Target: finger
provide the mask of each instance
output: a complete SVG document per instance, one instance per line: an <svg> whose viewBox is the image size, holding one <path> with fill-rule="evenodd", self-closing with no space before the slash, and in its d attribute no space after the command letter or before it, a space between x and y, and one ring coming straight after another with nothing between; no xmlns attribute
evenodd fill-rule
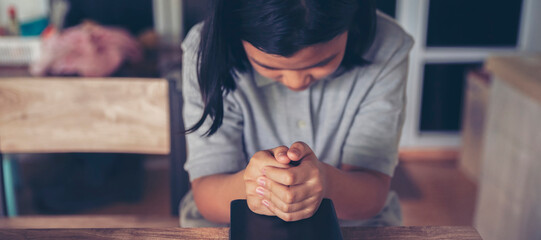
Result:
<svg viewBox="0 0 541 240"><path fill-rule="evenodd" d="M271 150L262 150L264 151L259 151L254 154L250 160L251 163L257 163L260 172L263 172L263 168L267 166L271 166L281 168L286 168L291 167L287 164L284 164L277 161L276 160Z"/></svg>
<svg viewBox="0 0 541 240"><path fill-rule="evenodd" d="M287 156L293 161L298 161L309 155L314 153L313 152L312 150L306 143L299 141L292 144L287 153Z"/></svg>
<svg viewBox="0 0 541 240"><path fill-rule="evenodd" d="M269 199L270 201L273 205L276 208L280 211L284 213L292 213L297 212L307 207L309 203L301 202L292 204L288 204L283 202L278 198L272 198L274 199ZM311 201L315 201L315 199Z"/></svg>
<svg viewBox="0 0 541 240"><path fill-rule="evenodd" d="M269 198L272 198L270 192L262 187L257 187L256 189L256 193L259 195L258 198L259 202L260 200L260 204L264 205L267 209L267 210L271 212L275 215L273 211L271 210L270 206L270 202L273 201Z"/></svg>
<svg viewBox="0 0 541 240"><path fill-rule="evenodd" d="M264 168L263 175L272 180L283 185L288 186L292 186L296 185L301 184L307 181L310 177L308 173L307 173L300 170L304 170L299 167L285 168L274 167L272 166L268 166Z"/></svg>
<svg viewBox="0 0 541 240"><path fill-rule="evenodd" d="M285 202L284 200L277 196L273 193L269 191L266 191L264 199L266 199L273 203L273 205L281 211L285 213L291 213L299 211L305 208L314 204L316 204L318 197L316 196L310 196L307 198L297 202L291 203Z"/></svg>
<svg viewBox="0 0 541 240"><path fill-rule="evenodd" d="M313 195L310 187L306 184L287 186L281 184L273 181L265 177L259 177L257 180L259 186L263 187L265 190L269 191L270 195L266 195L264 196L272 200L272 198L279 198L283 202L287 204L291 204L303 201L309 198Z"/></svg>
<svg viewBox="0 0 541 240"><path fill-rule="evenodd" d="M262 203L265 206L278 217L287 222L297 221L311 217L314 214L318 204L311 204L305 207L298 211L292 212L287 212L287 213L282 211L271 201L264 199L263 198Z"/></svg>
<svg viewBox="0 0 541 240"><path fill-rule="evenodd" d="M270 150L275 158L279 163L285 164L289 164L290 160L291 161L287 155L288 149L286 146L280 146Z"/></svg>
<svg viewBox="0 0 541 240"><path fill-rule="evenodd" d="M252 212L253 212L264 215L272 216L276 215L265 206L263 206L261 201L262 197L258 194L256 192L257 184L247 184L246 187L247 191L246 194L246 198L248 206Z"/></svg>
<svg viewBox="0 0 541 240"><path fill-rule="evenodd" d="M263 188L264 187L258 187L257 186L256 191L259 196L260 200L266 200L270 202L273 202L273 205L278 207L284 211L297 211L301 209L305 205L303 205L299 203L292 204L288 204L284 202L283 201L268 190ZM296 206L291 206L294 205Z"/></svg>

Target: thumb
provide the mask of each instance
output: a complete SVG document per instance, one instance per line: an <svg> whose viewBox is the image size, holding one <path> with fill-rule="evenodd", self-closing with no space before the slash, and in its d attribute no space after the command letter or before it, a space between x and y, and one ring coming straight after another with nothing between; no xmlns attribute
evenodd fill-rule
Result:
<svg viewBox="0 0 541 240"><path fill-rule="evenodd" d="M273 155L278 162L284 164L289 164L290 160L291 161L287 154L288 150L289 149L285 146L280 146L270 150Z"/></svg>
<svg viewBox="0 0 541 240"><path fill-rule="evenodd" d="M312 149L305 143L300 141L293 143L287 152L287 155L291 161L299 161L305 157L313 153Z"/></svg>

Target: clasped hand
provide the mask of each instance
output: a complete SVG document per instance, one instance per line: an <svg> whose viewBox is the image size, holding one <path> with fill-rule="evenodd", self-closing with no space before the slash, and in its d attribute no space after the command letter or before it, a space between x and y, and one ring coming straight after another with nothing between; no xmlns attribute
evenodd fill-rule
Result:
<svg viewBox="0 0 541 240"><path fill-rule="evenodd" d="M325 173L324 164L319 161L309 146L302 142L296 142L289 148L282 146L273 149L261 151L254 154L245 170L244 175L248 206L253 212L264 215L276 216L286 221L296 221L311 217L319 207L326 190ZM300 165L294 167L288 164L292 161L301 161Z"/></svg>

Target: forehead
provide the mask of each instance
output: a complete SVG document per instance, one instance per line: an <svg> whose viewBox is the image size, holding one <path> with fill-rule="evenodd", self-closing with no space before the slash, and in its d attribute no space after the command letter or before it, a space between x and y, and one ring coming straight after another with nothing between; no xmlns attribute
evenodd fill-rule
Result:
<svg viewBox="0 0 541 240"><path fill-rule="evenodd" d="M347 40L347 32L337 36L330 41L309 46L300 50L293 55L288 57L266 53L258 49L251 44L245 41L242 42L247 55L250 59L266 65L278 68L295 68L317 63L334 54L344 51Z"/></svg>

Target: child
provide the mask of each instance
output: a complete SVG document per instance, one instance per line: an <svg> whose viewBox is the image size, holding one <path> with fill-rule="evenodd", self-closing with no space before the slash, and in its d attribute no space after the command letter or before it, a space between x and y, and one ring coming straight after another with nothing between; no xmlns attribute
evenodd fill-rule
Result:
<svg viewBox="0 0 541 240"><path fill-rule="evenodd" d="M388 190L397 160L397 150L404 118L405 96L408 55L414 41L392 19L376 11L372 0L217 0L207 20L191 29L183 44L183 85L185 125L189 128L187 138L188 156L185 168L189 173L192 189L181 202L181 227L203 227L218 226L229 223L229 203L235 199L246 199L251 210L255 213L279 217L286 221L296 221L312 216L324 197L332 200L342 226L366 226L399 225L402 220L397 196ZM290 161L301 161L299 166L291 167Z"/></svg>

